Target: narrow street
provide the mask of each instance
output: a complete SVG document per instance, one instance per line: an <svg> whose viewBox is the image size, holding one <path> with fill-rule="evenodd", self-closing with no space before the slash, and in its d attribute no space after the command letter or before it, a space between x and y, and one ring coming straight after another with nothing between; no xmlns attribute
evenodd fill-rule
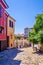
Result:
<svg viewBox="0 0 43 65"><path fill-rule="evenodd" d="M43 65L43 54L41 53L34 53L31 47L27 48L24 48L16 50L18 49L12 49L6 50L0 53L0 54L4 54L4 56L2 57L0 57L0 65Z"/></svg>
<svg viewBox="0 0 43 65"><path fill-rule="evenodd" d="M13 59L16 60L21 60L21 64L19 65L43 65L43 54L38 53L34 53L31 47L27 48L20 49L24 51L20 53Z"/></svg>

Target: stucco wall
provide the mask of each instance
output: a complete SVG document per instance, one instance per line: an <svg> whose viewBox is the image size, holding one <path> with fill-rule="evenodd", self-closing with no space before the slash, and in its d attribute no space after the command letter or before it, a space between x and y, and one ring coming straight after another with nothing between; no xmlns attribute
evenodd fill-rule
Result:
<svg viewBox="0 0 43 65"><path fill-rule="evenodd" d="M9 36L9 48L13 48L14 46L14 25L15 21L9 16L7 22L7 36ZM9 26L9 21L10 19L13 23L13 28ZM12 34L12 39L11 37Z"/></svg>

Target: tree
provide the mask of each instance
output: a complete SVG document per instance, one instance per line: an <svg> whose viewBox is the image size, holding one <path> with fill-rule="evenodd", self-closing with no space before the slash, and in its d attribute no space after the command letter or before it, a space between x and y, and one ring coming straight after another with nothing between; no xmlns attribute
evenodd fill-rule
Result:
<svg viewBox="0 0 43 65"><path fill-rule="evenodd" d="M38 37L40 43L43 44L43 30L40 30L38 34L39 35L39 39Z"/></svg>
<svg viewBox="0 0 43 65"><path fill-rule="evenodd" d="M43 14L38 14L36 17L36 24L34 25L34 29L36 33L38 36L38 41L41 43L43 43Z"/></svg>
<svg viewBox="0 0 43 65"><path fill-rule="evenodd" d="M38 36L35 32L35 31L34 29L31 33L30 31L29 37L29 41L33 43L33 50L34 48L34 44L38 44L38 40L39 42L38 37Z"/></svg>
<svg viewBox="0 0 43 65"><path fill-rule="evenodd" d="M36 17L36 22L33 27L34 29L34 31L30 32L29 38L31 42L36 43L34 44L38 43L36 44L40 43L38 42L43 43L43 14L38 14Z"/></svg>
<svg viewBox="0 0 43 65"><path fill-rule="evenodd" d="M20 37L17 37L15 34L14 39L16 40L20 40Z"/></svg>
<svg viewBox="0 0 43 65"><path fill-rule="evenodd" d="M38 14L36 17L36 23L34 25L34 29L36 32L37 34L39 30L43 30L43 14Z"/></svg>

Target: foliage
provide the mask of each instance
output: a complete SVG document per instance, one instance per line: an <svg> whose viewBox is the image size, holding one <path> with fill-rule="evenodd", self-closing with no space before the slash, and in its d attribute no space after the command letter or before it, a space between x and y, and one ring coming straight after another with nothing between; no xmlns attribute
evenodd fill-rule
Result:
<svg viewBox="0 0 43 65"><path fill-rule="evenodd" d="M37 44L38 42L38 35L34 32L36 31L32 31L31 33L30 31L29 37L29 41L34 43Z"/></svg>
<svg viewBox="0 0 43 65"><path fill-rule="evenodd" d="M20 40L20 37L14 36L15 41L16 40Z"/></svg>
<svg viewBox="0 0 43 65"><path fill-rule="evenodd" d="M34 26L35 31L37 32L42 29L43 29L43 14L40 14L36 16L36 22Z"/></svg>
<svg viewBox="0 0 43 65"><path fill-rule="evenodd" d="M40 30L38 34L39 34L39 41L42 45L43 43L43 30Z"/></svg>
<svg viewBox="0 0 43 65"><path fill-rule="evenodd" d="M34 44L41 42L39 43L43 43L43 14L38 14L36 17L36 22L33 27L34 29L34 30L30 32L29 39L31 42L36 43Z"/></svg>

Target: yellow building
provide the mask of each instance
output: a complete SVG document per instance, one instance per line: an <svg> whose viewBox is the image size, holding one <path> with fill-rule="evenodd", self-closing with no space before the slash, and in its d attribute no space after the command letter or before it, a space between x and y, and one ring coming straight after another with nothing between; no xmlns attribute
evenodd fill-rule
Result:
<svg viewBox="0 0 43 65"><path fill-rule="evenodd" d="M14 37L15 25L15 19L14 19L10 16L8 16L7 25L7 47L9 48L13 48L14 46Z"/></svg>

